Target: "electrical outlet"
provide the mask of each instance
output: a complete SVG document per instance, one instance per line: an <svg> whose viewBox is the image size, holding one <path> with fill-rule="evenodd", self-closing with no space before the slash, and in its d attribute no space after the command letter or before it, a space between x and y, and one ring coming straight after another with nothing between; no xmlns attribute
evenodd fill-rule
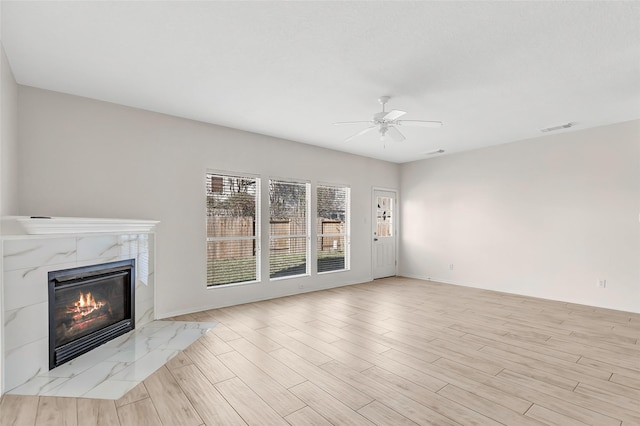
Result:
<svg viewBox="0 0 640 426"><path fill-rule="evenodd" d="M597 287L600 288L606 288L606 280L604 279L599 279L597 282Z"/></svg>
<svg viewBox="0 0 640 426"><path fill-rule="evenodd" d="M454 264L451 263L449 266L449 269L452 270L454 269Z"/></svg>

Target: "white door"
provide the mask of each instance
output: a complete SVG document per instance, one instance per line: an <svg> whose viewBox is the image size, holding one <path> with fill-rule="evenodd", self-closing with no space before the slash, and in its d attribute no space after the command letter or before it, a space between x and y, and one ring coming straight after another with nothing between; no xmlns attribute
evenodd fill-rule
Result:
<svg viewBox="0 0 640 426"><path fill-rule="evenodd" d="M383 190L374 190L373 199L372 238L373 238L372 251L373 275L374 279L392 276L396 276L396 239L397 227L396 204L396 192Z"/></svg>

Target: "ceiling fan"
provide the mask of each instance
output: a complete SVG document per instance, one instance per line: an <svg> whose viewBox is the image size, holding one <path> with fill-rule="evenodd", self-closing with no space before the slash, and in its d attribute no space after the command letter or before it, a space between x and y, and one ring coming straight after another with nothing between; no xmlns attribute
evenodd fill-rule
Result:
<svg viewBox="0 0 640 426"><path fill-rule="evenodd" d="M397 142L405 140L404 136L397 128L397 126L416 127L438 127L442 126L442 122L438 121L412 120L398 120L407 112L398 110L385 111L385 106L391 97L382 95L378 100L382 107L382 111L374 114L372 120L362 121L337 122L333 125L350 125L368 123L370 126L346 139L345 142L351 141L351 140L374 130L378 131L383 142L387 135Z"/></svg>

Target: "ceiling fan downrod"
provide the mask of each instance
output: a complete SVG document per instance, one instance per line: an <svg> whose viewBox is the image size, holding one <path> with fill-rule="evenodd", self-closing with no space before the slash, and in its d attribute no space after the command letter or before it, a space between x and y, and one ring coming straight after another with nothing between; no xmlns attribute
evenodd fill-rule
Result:
<svg viewBox="0 0 640 426"><path fill-rule="evenodd" d="M385 107L387 102L389 101L390 97L391 96L380 96L382 97L378 98L379 103L382 105L382 112L385 112Z"/></svg>

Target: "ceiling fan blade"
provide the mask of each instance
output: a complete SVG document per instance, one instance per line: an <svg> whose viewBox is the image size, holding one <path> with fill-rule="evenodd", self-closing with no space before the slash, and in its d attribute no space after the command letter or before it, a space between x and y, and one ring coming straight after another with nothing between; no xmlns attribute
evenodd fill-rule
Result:
<svg viewBox="0 0 640 426"><path fill-rule="evenodd" d="M434 121L414 120L400 120L395 123L398 125L410 127L426 127L431 128L440 127L444 124L443 123L439 121Z"/></svg>
<svg viewBox="0 0 640 426"><path fill-rule="evenodd" d="M382 118L383 119L388 121L392 121L396 120L402 116L406 114L406 112L404 111L396 110L392 110L384 115Z"/></svg>
<svg viewBox="0 0 640 426"><path fill-rule="evenodd" d="M366 121L358 121L340 122L335 122L332 124L337 125L350 125L366 123L372 124L373 122L372 120L368 120Z"/></svg>
<svg viewBox="0 0 640 426"><path fill-rule="evenodd" d="M387 132L392 139L397 142L401 142L406 139L405 138L402 134L397 128L390 126L389 125Z"/></svg>
<svg viewBox="0 0 640 426"><path fill-rule="evenodd" d="M353 135L346 139L345 138L345 142L348 142L355 138L360 136L371 131L378 128L376 127L378 126L371 126Z"/></svg>

